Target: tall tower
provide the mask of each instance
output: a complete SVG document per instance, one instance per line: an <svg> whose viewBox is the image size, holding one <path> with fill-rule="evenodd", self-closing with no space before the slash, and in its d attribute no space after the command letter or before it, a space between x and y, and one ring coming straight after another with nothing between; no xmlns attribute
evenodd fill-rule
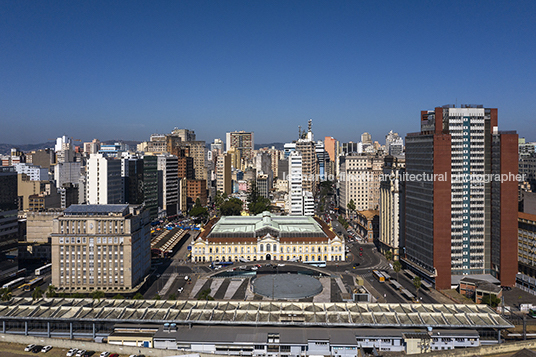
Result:
<svg viewBox="0 0 536 357"><path fill-rule="evenodd" d="M473 105L462 105L461 109L451 106L439 107L432 111L421 111L421 132L410 134L406 137L406 233L405 260L420 274L440 289L448 288L463 275L490 275L500 280L501 285L514 286L517 269L517 150L517 134L513 132L498 132L497 110Z"/></svg>

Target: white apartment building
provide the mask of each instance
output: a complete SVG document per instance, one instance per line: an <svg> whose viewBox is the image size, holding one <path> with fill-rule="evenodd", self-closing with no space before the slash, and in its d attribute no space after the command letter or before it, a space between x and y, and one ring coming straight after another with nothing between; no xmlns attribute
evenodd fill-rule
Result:
<svg viewBox="0 0 536 357"><path fill-rule="evenodd" d="M88 204L118 204L124 202L123 181L121 175L121 159L108 158L101 154L91 154L86 166L86 199Z"/></svg>
<svg viewBox="0 0 536 357"><path fill-rule="evenodd" d="M178 175L178 158L173 155L166 154L157 156L157 170L162 172L162 177L161 208L165 210L168 216L177 214L179 196Z"/></svg>

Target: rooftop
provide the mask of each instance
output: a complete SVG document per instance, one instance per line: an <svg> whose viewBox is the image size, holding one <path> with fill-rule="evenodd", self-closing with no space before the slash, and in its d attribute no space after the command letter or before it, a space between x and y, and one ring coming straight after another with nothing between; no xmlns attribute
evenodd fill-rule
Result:
<svg viewBox="0 0 536 357"><path fill-rule="evenodd" d="M486 305L440 304L317 303L302 302L236 301L189 301L139 300L101 299L45 298L37 300L16 297L6 302L0 302L0 320L25 320L44 321L60 319L64 321L103 321L119 323L158 323L173 322L179 324L253 326L291 326L296 324L306 327L318 326L329 327L425 328L429 327L450 329L465 328L475 329L482 328L509 328L514 327Z"/></svg>
<svg viewBox="0 0 536 357"><path fill-rule="evenodd" d="M75 215L107 215L111 213L114 214L120 214L127 215L128 211L129 204L109 204L103 205L91 204L85 205L79 204L75 204L70 206L64 210L64 215L68 216Z"/></svg>

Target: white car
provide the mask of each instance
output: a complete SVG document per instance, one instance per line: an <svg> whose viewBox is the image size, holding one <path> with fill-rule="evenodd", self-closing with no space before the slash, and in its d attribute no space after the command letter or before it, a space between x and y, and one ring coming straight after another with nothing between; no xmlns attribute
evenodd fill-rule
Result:
<svg viewBox="0 0 536 357"><path fill-rule="evenodd" d="M110 354L110 352L102 352L100 355L100 357L108 357Z"/></svg>
<svg viewBox="0 0 536 357"><path fill-rule="evenodd" d="M183 287L179 287L181 288L178 288L178 292L179 294L183 292L184 288Z"/></svg>
<svg viewBox="0 0 536 357"><path fill-rule="evenodd" d="M78 351L78 349L76 348L71 348L66 354L67 357L70 357L75 356Z"/></svg>
<svg viewBox="0 0 536 357"><path fill-rule="evenodd" d="M87 351L82 349L80 350L78 350L76 354L76 357L82 357Z"/></svg>
<svg viewBox="0 0 536 357"><path fill-rule="evenodd" d="M286 265L281 263L276 265L279 267L283 267Z"/></svg>
<svg viewBox="0 0 536 357"><path fill-rule="evenodd" d="M184 280L187 281L189 280L189 276L185 276Z"/></svg>
<svg viewBox="0 0 536 357"><path fill-rule="evenodd" d="M51 345L46 345L48 346L44 346L41 350L41 352L45 353L49 351L53 348Z"/></svg>
<svg viewBox="0 0 536 357"><path fill-rule="evenodd" d="M30 351L37 345L33 344L29 344L29 345L25 347L24 351Z"/></svg>

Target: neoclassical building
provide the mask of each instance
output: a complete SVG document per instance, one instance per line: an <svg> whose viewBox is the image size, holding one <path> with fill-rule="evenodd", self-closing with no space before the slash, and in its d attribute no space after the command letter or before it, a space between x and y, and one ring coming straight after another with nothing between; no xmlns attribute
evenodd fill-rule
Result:
<svg viewBox="0 0 536 357"><path fill-rule="evenodd" d="M345 261L345 251L344 240L337 236L327 224L317 217L305 216L275 216L266 211L256 216L227 216L211 219L203 229L192 245L192 261L197 262L226 261L234 261L247 260L251 261L264 260L333 261Z"/></svg>

